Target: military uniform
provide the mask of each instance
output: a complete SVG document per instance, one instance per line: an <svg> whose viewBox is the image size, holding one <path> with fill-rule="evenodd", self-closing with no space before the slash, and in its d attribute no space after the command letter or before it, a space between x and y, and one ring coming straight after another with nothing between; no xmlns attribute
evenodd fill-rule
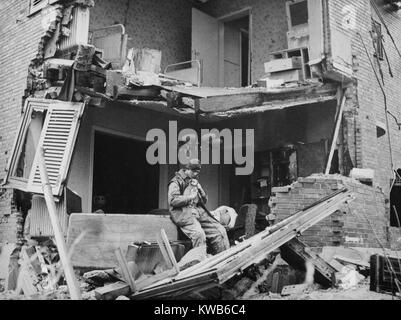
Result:
<svg viewBox="0 0 401 320"><path fill-rule="evenodd" d="M189 206L191 200L188 195L184 195L184 191L188 186L191 179L186 175L184 170L182 168L172 179L169 184L168 191L168 202L172 220L192 241L193 247L204 246L206 251L206 243L209 242L213 254L221 252L229 248L229 242L226 230L221 224L212 217L200 206L199 202L194 207L193 205ZM203 189L199 187L199 194L201 199L205 204L207 201L207 196Z"/></svg>

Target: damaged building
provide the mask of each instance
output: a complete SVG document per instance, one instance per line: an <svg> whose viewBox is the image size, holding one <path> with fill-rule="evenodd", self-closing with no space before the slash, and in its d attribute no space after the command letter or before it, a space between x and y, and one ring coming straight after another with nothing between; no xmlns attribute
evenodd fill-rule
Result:
<svg viewBox="0 0 401 320"><path fill-rule="evenodd" d="M164 228L176 256L182 256L190 249L169 217L166 186L180 165L167 163L149 164L145 156L148 148L147 133L154 128L171 133L171 123L177 123L177 129L216 129L217 134L226 129L254 129L252 174L236 175L236 164L203 164L200 181L209 196L208 207L211 211L225 204L238 212L238 228L229 232L232 254L241 257L235 261L216 260L167 276L190 288L196 283L224 282L262 258L264 250L279 248L298 235L302 246L362 248L401 250L401 115L398 107L401 74L401 18L397 0L360 0L351 2L342 0L205 0L135 0L27 0L21 1L5 0L0 6L0 111L0 243L24 244L26 236L41 239L55 236L45 200L40 170L41 149L45 149L44 158L62 232L69 246L76 245L71 259L74 267L109 269L119 265L113 250L120 246L125 256L133 254L133 243L150 242L157 250L156 233ZM173 283L138 293L138 297L147 298L181 290ZM276 239L272 229L285 220L298 231ZM314 214L321 207L324 214L318 214L300 226L293 217ZM247 148L245 139L228 151ZM316 267L327 282L327 269ZM143 265L152 273L157 265ZM342 198L337 205L329 201Z"/></svg>

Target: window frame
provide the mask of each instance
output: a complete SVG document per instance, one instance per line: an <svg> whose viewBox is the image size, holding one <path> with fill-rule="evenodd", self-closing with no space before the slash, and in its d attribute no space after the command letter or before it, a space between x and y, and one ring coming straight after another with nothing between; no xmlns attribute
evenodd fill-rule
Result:
<svg viewBox="0 0 401 320"><path fill-rule="evenodd" d="M308 9L309 3L309 1L307 0L295 0L291 1L287 0L286 3L286 12L287 16L288 28L290 30L294 30L304 28L308 26L309 24L309 15L308 17L308 21L305 23L294 26L292 24L291 9L289 8L293 5L303 2L305 2ZM309 14L309 9L308 11L308 16Z"/></svg>
<svg viewBox="0 0 401 320"><path fill-rule="evenodd" d="M47 6L58 2L61 0L39 0L39 1L35 6L34 3L35 0L27 0L29 1L28 8L28 16L34 15L36 13L40 11Z"/></svg>
<svg viewBox="0 0 401 320"><path fill-rule="evenodd" d="M49 0L39 0L39 1L35 6L34 1L36 0L29 0L29 9L28 16L30 16L40 11L49 4Z"/></svg>
<svg viewBox="0 0 401 320"><path fill-rule="evenodd" d="M11 187L17 188L23 191L27 192L28 178L17 177L13 175L15 171L24 146L24 143L27 135L31 117L34 111L44 112L48 110L49 104L46 100L39 100L27 99L23 109L22 118L18 127L17 136L14 142L13 146L11 150L11 155L8 161L6 168L6 175L4 181Z"/></svg>
<svg viewBox="0 0 401 320"><path fill-rule="evenodd" d="M42 185L34 179L38 171L38 153L46 138L50 133L49 121L52 121L52 113L58 111L63 112L63 110L71 108L75 113L72 120L67 120L67 124L70 128L68 132L68 137L63 151L59 174L59 178L52 186L53 195L57 196L61 196L65 180L68 175L74 149L79 131L81 120L85 107L85 103L68 102L56 100L28 98L25 103L23 111L23 115L18 128L17 134L6 169L6 175L2 186L6 188L12 188L32 193L43 194ZM27 174L28 178L18 177L14 176L26 140L31 116L34 111L40 111L47 112L44 121L40 134L39 142L36 148L32 166ZM56 125L62 123L57 120ZM59 116L55 115L56 119ZM59 120L65 122L66 120ZM47 163L46 154L45 159Z"/></svg>

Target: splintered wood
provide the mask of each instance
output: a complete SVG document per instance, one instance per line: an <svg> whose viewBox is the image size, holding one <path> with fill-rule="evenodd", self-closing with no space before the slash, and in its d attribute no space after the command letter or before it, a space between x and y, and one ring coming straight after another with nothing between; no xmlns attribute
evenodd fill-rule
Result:
<svg viewBox="0 0 401 320"><path fill-rule="evenodd" d="M226 282L238 273L243 271L250 266L263 260L269 253L285 244L298 235L323 219L329 216L342 208L343 204L353 200L350 192L345 187L329 196L322 199L310 206L298 212L286 219L258 234L231 248L207 259L187 269L180 272L175 276L140 290L136 294L132 295L132 299L137 299L178 296L190 291L194 291ZM322 268L329 268L327 265L322 263Z"/></svg>

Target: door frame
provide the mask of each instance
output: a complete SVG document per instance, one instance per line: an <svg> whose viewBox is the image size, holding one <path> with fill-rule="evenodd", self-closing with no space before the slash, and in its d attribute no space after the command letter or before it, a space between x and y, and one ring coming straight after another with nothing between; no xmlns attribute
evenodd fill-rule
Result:
<svg viewBox="0 0 401 320"><path fill-rule="evenodd" d="M91 128L90 140L89 171L89 180L88 205L89 211L92 212L93 210L93 185L94 163L94 152L95 136L97 132L111 135L116 137L123 138L127 138L135 141L142 142L146 142L151 143L145 139L147 138L141 136L135 135L112 129L100 126L94 125ZM167 179L169 174L163 171L168 171L163 169L166 166L159 165L159 201L158 205L160 206L161 202L161 196L163 191L162 188L163 183L162 179Z"/></svg>
<svg viewBox="0 0 401 320"><path fill-rule="evenodd" d="M248 83L251 84L252 78L251 79L252 61L252 49L253 45L252 36L253 32L252 27L253 23L252 22L252 7L246 7L244 8L219 17L217 19L219 23L219 64L218 62L219 68L219 85L224 88L224 27L224 23L248 16L249 18L249 25L248 29L249 34L248 63ZM242 71L242 61L240 69ZM242 73L241 76L242 79Z"/></svg>

